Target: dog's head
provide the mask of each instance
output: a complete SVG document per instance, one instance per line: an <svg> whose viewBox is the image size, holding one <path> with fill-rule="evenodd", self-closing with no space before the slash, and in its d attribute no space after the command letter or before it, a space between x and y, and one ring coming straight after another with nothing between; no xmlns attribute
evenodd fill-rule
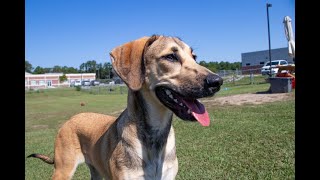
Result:
<svg viewBox="0 0 320 180"><path fill-rule="evenodd" d="M161 104L167 107L179 117L184 120L198 121L204 126L208 126L210 121L209 116L203 105L196 99L204 97L212 96L219 91L223 82L222 78L212 72L206 68L196 63L196 55L190 47L178 38L155 35L151 37L144 37L117 47L112 50L110 54L114 70L132 91L137 91L142 88L150 92L153 98Z"/></svg>

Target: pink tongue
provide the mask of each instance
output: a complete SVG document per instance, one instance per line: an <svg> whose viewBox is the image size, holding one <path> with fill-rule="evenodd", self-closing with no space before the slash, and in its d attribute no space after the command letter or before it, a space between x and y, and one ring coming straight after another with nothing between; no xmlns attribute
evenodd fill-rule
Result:
<svg viewBox="0 0 320 180"><path fill-rule="evenodd" d="M203 126L209 126L210 122L210 119L208 113L205 108L203 104L202 104L197 100L190 101L184 100L184 101L187 106L192 112L192 114L199 123Z"/></svg>

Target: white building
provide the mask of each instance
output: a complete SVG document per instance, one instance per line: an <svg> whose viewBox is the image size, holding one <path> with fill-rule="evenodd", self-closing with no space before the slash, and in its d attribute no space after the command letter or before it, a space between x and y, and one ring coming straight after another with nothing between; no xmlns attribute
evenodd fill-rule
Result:
<svg viewBox="0 0 320 180"><path fill-rule="evenodd" d="M242 73L245 74L252 72L255 73L260 73L261 68L264 64L265 62L269 61L269 50L262 50L264 51L259 51L243 53L241 54L242 64ZM287 60L289 64L294 62L293 58L288 55L288 48L287 47L283 48L271 49L271 59L274 60Z"/></svg>
<svg viewBox="0 0 320 180"><path fill-rule="evenodd" d="M84 81L82 80L87 80L91 81L96 79L96 74L94 73L79 73L69 74L65 74L68 80L64 82L60 82L59 77L63 75L63 73L56 73L36 74L32 74L25 72L25 89L40 89L56 87L69 87L71 83L77 80Z"/></svg>

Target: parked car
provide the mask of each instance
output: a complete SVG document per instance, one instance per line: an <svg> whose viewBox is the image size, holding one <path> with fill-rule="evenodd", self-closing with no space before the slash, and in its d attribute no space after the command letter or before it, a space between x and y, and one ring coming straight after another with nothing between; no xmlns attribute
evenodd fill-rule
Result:
<svg viewBox="0 0 320 180"><path fill-rule="evenodd" d="M90 86L90 81L86 80L84 82L83 80L81 84L83 85L81 86Z"/></svg>
<svg viewBox="0 0 320 180"><path fill-rule="evenodd" d="M289 63L285 60L274 60L272 61L271 62L271 69L272 67L271 72L272 74L276 74L277 73L279 68L276 67L279 66L287 66L288 64ZM268 60L264 65L261 70L261 74L264 75L269 75L270 73L270 63Z"/></svg>
<svg viewBox="0 0 320 180"><path fill-rule="evenodd" d="M81 86L81 81L79 80L78 80L71 82L71 85L69 86L73 87L77 86Z"/></svg>
<svg viewBox="0 0 320 180"><path fill-rule="evenodd" d="M90 83L91 86L99 86L100 82L96 80L92 80Z"/></svg>

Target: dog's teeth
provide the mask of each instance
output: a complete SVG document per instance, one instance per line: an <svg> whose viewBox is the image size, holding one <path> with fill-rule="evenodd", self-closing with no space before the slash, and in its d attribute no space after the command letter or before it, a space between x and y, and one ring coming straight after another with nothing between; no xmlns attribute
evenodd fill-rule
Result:
<svg viewBox="0 0 320 180"><path fill-rule="evenodd" d="M169 97L172 99L173 99L173 97L170 93Z"/></svg>
<svg viewBox="0 0 320 180"><path fill-rule="evenodd" d="M171 92L170 91L166 89L165 91L167 95L171 95Z"/></svg>
<svg viewBox="0 0 320 180"><path fill-rule="evenodd" d="M178 100L176 99L174 99L174 102L178 103Z"/></svg>
<svg viewBox="0 0 320 180"><path fill-rule="evenodd" d="M189 108L187 112L189 114L191 114L191 110Z"/></svg>
<svg viewBox="0 0 320 180"><path fill-rule="evenodd" d="M181 103L178 105L183 106L183 104Z"/></svg>

